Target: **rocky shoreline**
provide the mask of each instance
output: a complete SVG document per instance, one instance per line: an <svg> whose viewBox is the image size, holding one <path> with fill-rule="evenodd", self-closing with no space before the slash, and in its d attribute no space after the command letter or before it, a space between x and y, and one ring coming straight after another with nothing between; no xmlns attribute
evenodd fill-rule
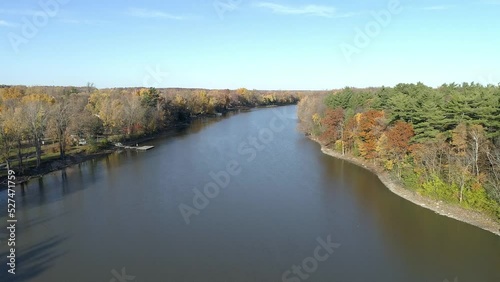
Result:
<svg viewBox="0 0 500 282"><path fill-rule="evenodd" d="M473 225L496 235L500 236L500 223L488 216L479 212L466 209L462 207L425 197L404 187L390 176L390 174L382 170L375 165L366 162L358 158L341 154L323 146L318 140L310 136L310 139L320 144L323 153L338 159L344 160L366 169L377 175L380 180L391 192L415 204L427 209L431 210L440 215L455 219L456 220Z"/></svg>

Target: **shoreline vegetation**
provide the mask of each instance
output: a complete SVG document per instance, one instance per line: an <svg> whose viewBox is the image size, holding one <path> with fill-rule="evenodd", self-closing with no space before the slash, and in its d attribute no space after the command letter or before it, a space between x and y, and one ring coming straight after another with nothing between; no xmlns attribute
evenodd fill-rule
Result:
<svg viewBox="0 0 500 282"><path fill-rule="evenodd" d="M346 161L363 168L375 174L384 185L385 187L398 196L419 206L431 210L437 214L451 218L480 228L496 235L500 236L500 223L496 221L489 216L482 213L438 200L423 196L404 187L402 183L389 174L388 172L383 170L379 167L363 160L355 157L342 154L326 147L316 138L309 136L308 137L313 141L317 142L321 147L321 151L325 154L340 160Z"/></svg>
<svg viewBox="0 0 500 282"><path fill-rule="evenodd" d="M439 214L462 221L500 236L500 86L471 84L445 85L435 89L419 84L400 84L393 88L345 89L331 92L323 91L261 91L242 88L235 90L129 88L97 89L90 84L85 87L52 87L0 86L0 183L4 184L7 167L15 170L20 183L89 160L108 155L118 149L112 144L119 142L131 145L167 135L190 124L193 119L220 116L228 112L264 107L298 104L299 127L311 139L319 143L325 154L354 163L375 173L389 190L405 199Z"/></svg>
<svg viewBox="0 0 500 282"><path fill-rule="evenodd" d="M71 166L80 164L87 161L104 157L115 152L123 149L110 144L109 146L100 149L96 152L92 153L87 153L83 151L73 154L67 154L63 160L58 158L41 162L40 168L26 168L23 175L16 177L16 184L23 184L33 179L39 178L51 173L64 169ZM218 117L217 115L199 115L201 116L191 117L190 122L177 125L166 129L162 131L128 140L122 142L127 146L135 146L135 144L139 144L159 138L171 136L177 134L177 130L184 129L190 126L193 121L197 119L202 119L206 118L210 119L214 119ZM246 107L230 109L225 114L233 112L248 111L259 108L276 107L275 105L270 105L268 106L258 106L251 108ZM0 176L0 184L7 184L7 178L4 176ZM4 187L0 187L0 191L5 189Z"/></svg>
<svg viewBox="0 0 500 282"><path fill-rule="evenodd" d="M97 89L91 82L84 87L36 86L16 86L0 85L0 183L5 184L8 168L13 169L20 183L66 167L109 154L116 150L114 143L132 145L157 137L187 126L196 118L218 117L230 112L256 108L295 104L305 95L324 93L324 91L282 91L250 90L243 88L233 90L225 89L214 90L206 89L164 88L121 88Z"/></svg>
<svg viewBox="0 0 500 282"><path fill-rule="evenodd" d="M323 95L312 95L304 97L298 104L299 129L313 140L321 144L323 153L348 161L372 171L394 193L416 204L441 214L500 235L500 85L482 85L473 83L447 84L434 88L418 84L399 84L393 87L368 88L364 89L346 88Z"/></svg>
<svg viewBox="0 0 500 282"><path fill-rule="evenodd" d="M99 149L97 152L89 153L83 150L73 154L67 154L63 160L59 158L43 161L42 162L39 168L33 167L27 167L22 175L18 175L16 178L16 184L23 184L33 179L39 178L56 171L62 170L68 167L82 163L91 160L97 159L113 153L122 149L115 146L109 145L108 147ZM163 132L161 132L149 135L126 141L126 145L134 146L134 144L141 143L171 134L173 130L184 128L189 126L189 124L184 124L177 127L168 129ZM3 175L0 179L0 184L6 184L7 179ZM0 191L4 189L4 187L0 187ZM16 171L16 168L11 168L15 171Z"/></svg>

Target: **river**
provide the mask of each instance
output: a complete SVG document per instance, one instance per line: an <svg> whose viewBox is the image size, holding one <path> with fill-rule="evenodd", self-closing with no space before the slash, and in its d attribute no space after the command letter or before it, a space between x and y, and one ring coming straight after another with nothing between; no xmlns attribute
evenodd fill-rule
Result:
<svg viewBox="0 0 500 282"><path fill-rule="evenodd" d="M8 191L0 191L0 225L1 281L83 282L162 281L216 282L263 281L385 281L465 282L500 281L500 237L417 206L393 194L371 173L359 167L323 154L318 145L297 131L296 105L278 108L258 109L215 119L197 120L188 128L144 144L156 146L153 150L144 152L122 151L55 172L16 188L17 227L16 234L16 275L7 274L6 200Z"/></svg>

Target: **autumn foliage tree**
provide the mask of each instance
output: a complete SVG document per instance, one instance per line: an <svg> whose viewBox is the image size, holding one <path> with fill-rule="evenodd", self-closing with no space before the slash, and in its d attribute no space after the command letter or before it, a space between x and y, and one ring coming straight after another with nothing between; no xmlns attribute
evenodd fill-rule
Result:
<svg viewBox="0 0 500 282"><path fill-rule="evenodd" d="M377 157L377 141L380 137L385 127L384 116L384 111L370 110L360 115L359 127L360 147L360 152L363 157L367 159L373 159Z"/></svg>
<svg viewBox="0 0 500 282"><path fill-rule="evenodd" d="M304 93L284 91L262 91L241 89L237 90L216 90L171 88L167 89L145 88L120 88L98 89L90 83L82 87L36 86L32 87L20 86L0 86L0 165L6 163L9 167L17 161L18 172L24 172L24 164L32 169L35 162L38 169L45 160L42 156L51 154L47 161L58 157L53 154L59 151L59 158L64 159L67 155L83 152L94 152L107 146L112 142L128 140L153 133L173 127L184 126L190 122L193 117L207 115L218 115L240 107L294 104ZM79 145L81 138L86 141Z"/></svg>
<svg viewBox="0 0 500 282"><path fill-rule="evenodd" d="M298 106L297 113L298 118L300 121L299 125L299 129L300 129L308 134L319 132L318 121L317 117L318 117L325 111L326 107L323 103L324 95L315 95L313 96L306 96L301 99Z"/></svg>
<svg viewBox="0 0 500 282"><path fill-rule="evenodd" d="M51 97L45 94L32 94L22 98L23 107L22 108L24 112L23 115L29 131L31 136L30 136L34 146L36 155L36 166L39 167L41 163L42 149L42 143L45 131L47 128L48 120L49 116L48 111L50 105L54 104L54 98Z"/></svg>
<svg viewBox="0 0 500 282"><path fill-rule="evenodd" d="M403 183L420 193L494 214L500 219L500 85L481 85L476 83L446 84L434 89L418 82L417 84L399 84L393 87L369 88L365 89L349 88L332 91L326 98L316 99L308 97L299 103L300 128L317 137L323 144L340 152L370 160L376 165L383 165L384 169L395 173ZM320 105L326 105L328 109L314 112L312 120L302 113L307 109L321 109Z"/></svg>
<svg viewBox="0 0 500 282"><path fill-rule="evenodd" d="M385 148L389 154L398 165L398 178L401 173L402 162L407 154L410 147L410 141L414 135L414 131L412 125L403 121L398 121L384 133L387 139L387 147Z"/></svg>
<svg viewBox="0 0 500 282"><path fill-rule="evenodd" d="M331 144L336 142L337 140L342 139L342 135L344 130L344 112L342 108L338 108L334 110L332 109L328 109L325 114L321 121L321 125L325 128L320 138L327 146Z"/></svg>

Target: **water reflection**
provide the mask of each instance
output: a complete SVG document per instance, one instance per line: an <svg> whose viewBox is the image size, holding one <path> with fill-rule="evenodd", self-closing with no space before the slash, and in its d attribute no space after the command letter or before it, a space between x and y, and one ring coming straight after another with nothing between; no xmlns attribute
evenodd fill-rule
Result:
<svg viewBox="0 0 500 282"><path fill-rule="evenodd" d="M500 281L500 240L487 232L440 216L411 204L388 191L373 174L346 162L334 159L321 153L319 146L296 131L296 120L290 120L285 128L249 162L248 155L238 153L238 146L267 126L274 115L271 108L238 114L230 118L196 120L190 128L174 130L163 137L146 142L156 147L148 152L122 151L52 173L18 188L19 249L30 270L24 269L19 281L110 281L110 270L125 268L140 281L280 281L283 272L303 261L317 245L316 238L331 235L341 246L306 281L442 281L447 277L459 277L459 281ZM187 226L178 210L181 203L193 205L194 188L202 189L211 180L210 173L220 171L232 160L238 160L242 169L241 174L233 178ZM6 222L6 210L0 209L0 223ZM6 195L2 190L0 202L5 203ZM0 254L6 253L6 246L1 244Z"/></svg>

